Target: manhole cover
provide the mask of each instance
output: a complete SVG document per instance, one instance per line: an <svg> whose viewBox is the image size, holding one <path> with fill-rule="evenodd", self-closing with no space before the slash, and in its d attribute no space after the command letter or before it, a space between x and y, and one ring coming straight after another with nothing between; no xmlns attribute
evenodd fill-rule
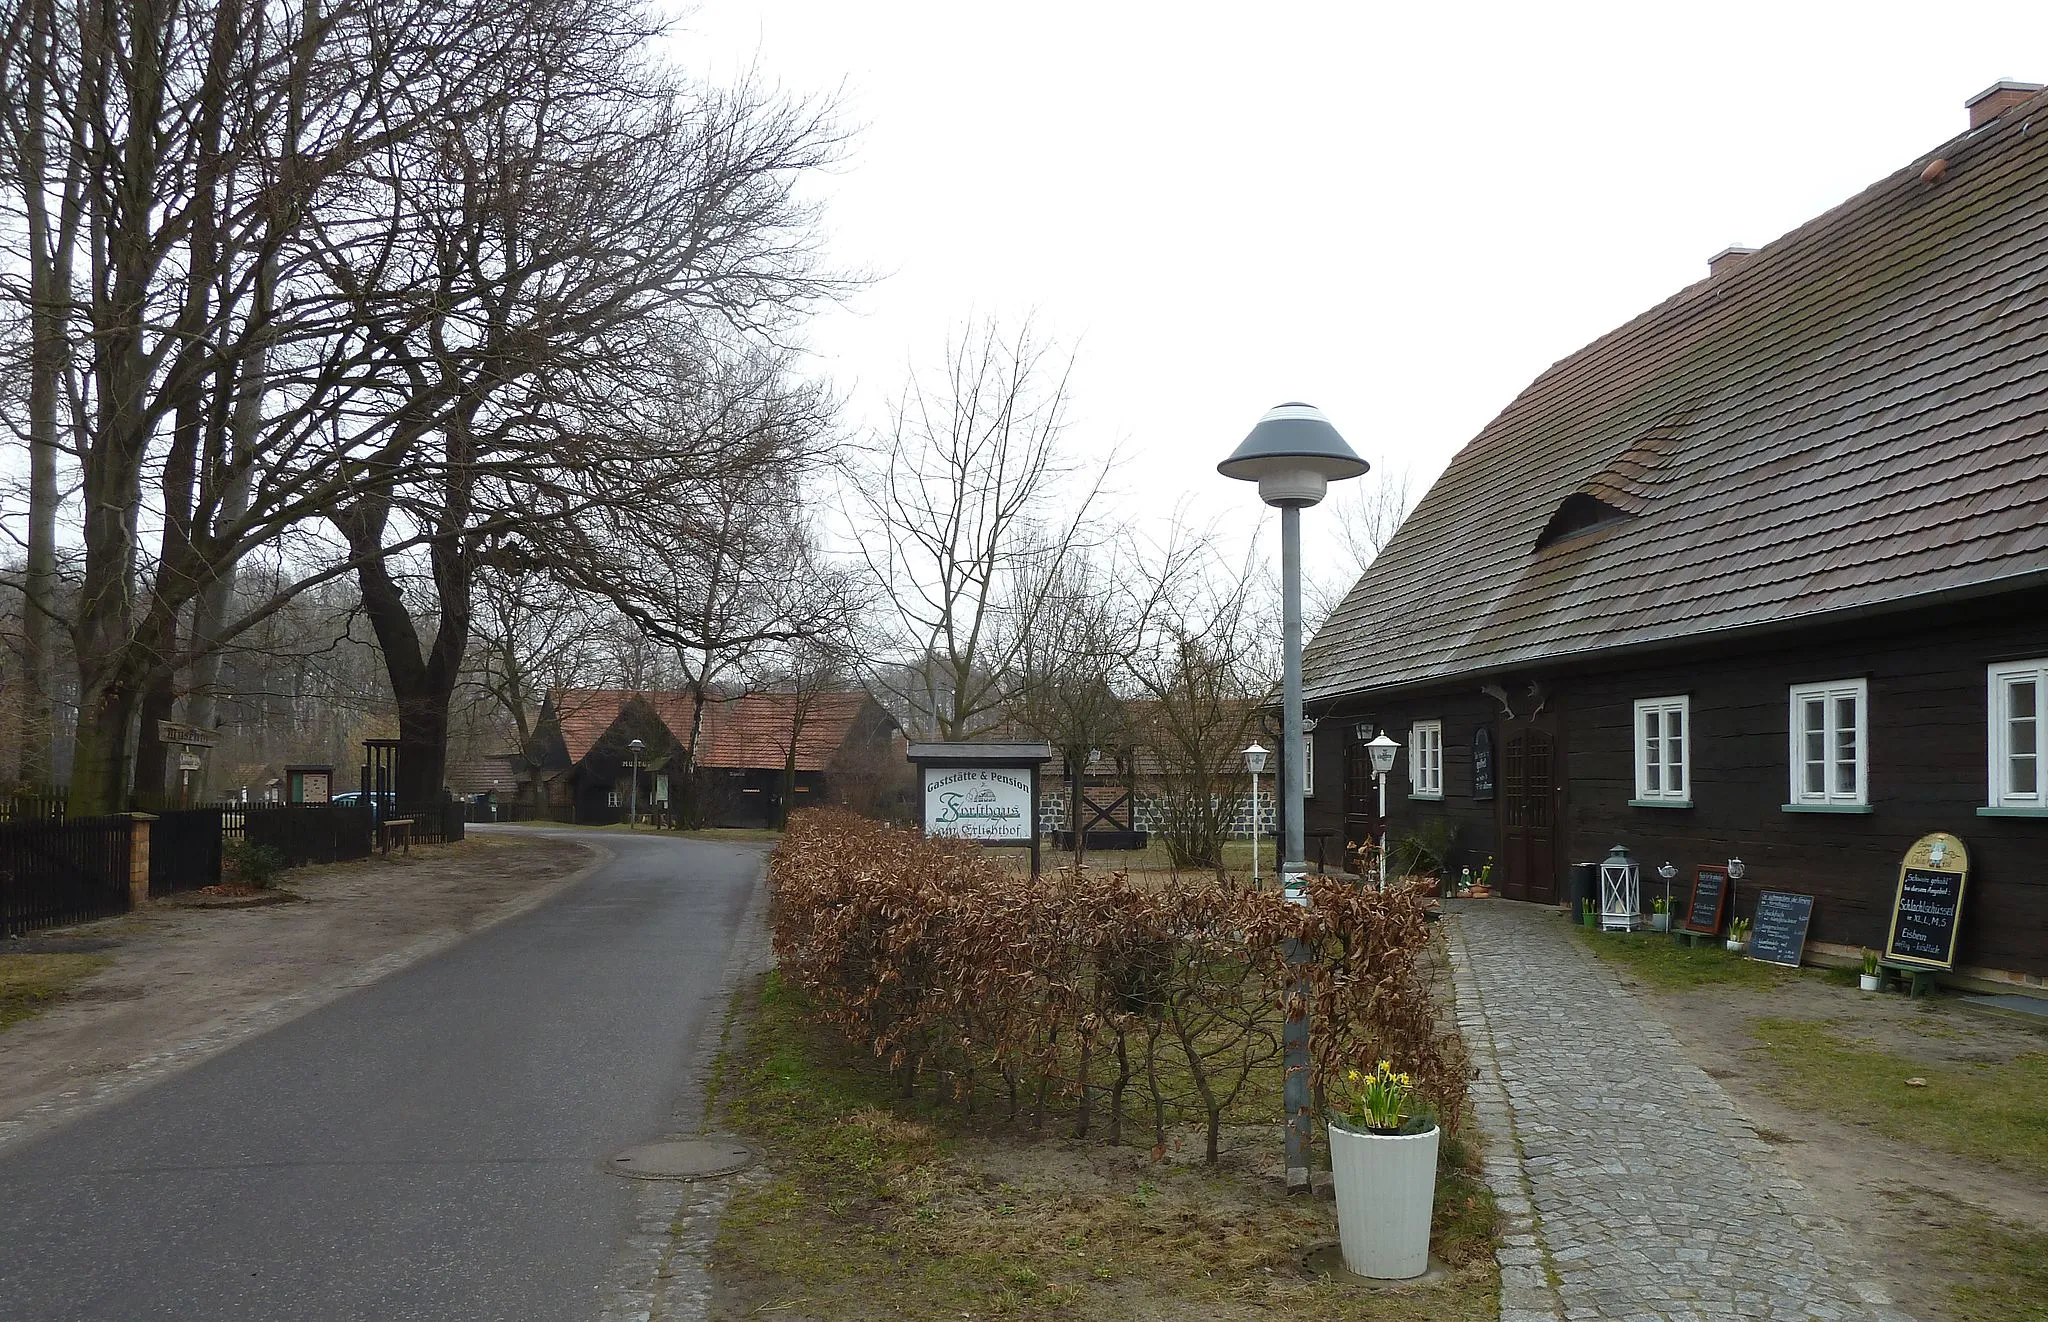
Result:
<svg viewBox="0 0 2048 1322"><path fill-rule="evenodd" d="M657 1141L632 1147L607 1159L604 1165L611 1173L630 1178L665 1180L696 1180L730 1175L744 1169L756 1160L755 1151L735 1138L702 1137Z"/></svg>

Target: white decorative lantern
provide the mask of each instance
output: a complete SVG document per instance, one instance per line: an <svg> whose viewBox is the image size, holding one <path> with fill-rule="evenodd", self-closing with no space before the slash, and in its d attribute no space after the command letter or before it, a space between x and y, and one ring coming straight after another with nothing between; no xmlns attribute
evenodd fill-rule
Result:
<svg viewBox="0 0 2048 1322"><path fill-rule="evenodd" d="M1637 923L1640 907L1640 870L1625 846L1615 845L1600 866L1601 902L1601 930L1606 931L1632 931Z"/></svg>

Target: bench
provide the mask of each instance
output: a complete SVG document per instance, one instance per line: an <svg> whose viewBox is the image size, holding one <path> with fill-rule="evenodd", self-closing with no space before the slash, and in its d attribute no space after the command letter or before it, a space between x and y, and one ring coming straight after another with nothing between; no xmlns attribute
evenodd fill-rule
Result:
<svg viewBox="0 0 2048 1322"><path fill-rule="evenodd" d="M395 836L403 842L403 852L409 855L410 841L415 819L409 818L393 818L382 821L379 825L382 852L389 856Z"/></svg>
<svg viewBox="0 0 2048 1322"><path fill-rule="evenodd" d="M1915 999L1933 992L1936 988L1936 971L1923 968L1886 962L1881 964L1880 987L1895 981L1905 983L1909 999Z"/></svg>

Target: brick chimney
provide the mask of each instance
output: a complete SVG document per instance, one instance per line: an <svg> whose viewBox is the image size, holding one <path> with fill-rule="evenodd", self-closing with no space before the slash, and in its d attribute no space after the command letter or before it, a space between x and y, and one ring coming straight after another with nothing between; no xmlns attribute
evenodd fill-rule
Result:
<svg viewBox="0 0 2048 1322"><path fill-rule="evenodd" d="M1739 265L1755 253L1758 249L1742 246L1731 246L1722 250L1709 258L1710 278L1721 275Z"/></svg>
<svg viewBox="0 0 2048 1322"><path fill-rule="evenodd" d="M1970 116L1969 125L1973 130L2040 93L2045 88L2041 84L2002 80L1980 92L1966 102Z"/></svg>

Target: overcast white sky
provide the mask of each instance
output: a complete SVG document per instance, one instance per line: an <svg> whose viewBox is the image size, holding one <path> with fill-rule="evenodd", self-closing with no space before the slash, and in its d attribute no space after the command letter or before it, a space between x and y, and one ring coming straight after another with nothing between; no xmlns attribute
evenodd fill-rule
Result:
<svg viewBox="0 0 2048 1322"><path fill-rule="evenodd" d="M1295 397L1320 404L1360 453L1413 469L1419 492L1456 450L1548 364L1705 274L1706 257L1731 243L1761 246L1963 129L1965 99L2001 77L2048 82L2048 3L1884 4L1173 4L702 0L677 33L679 57L716 77L753 64L793 93L842 92L849 120L862 126L844 168L825 184L832 256L885 278L811 331L820 361L865 418L875 418L911 363L929 364L968 314L1036 315L1081 350L1073 438L1082 449L1125 446L1120 503L1134 518L1165 513L1181 498L1245 536L1262 514L1251 491L1213 470L1268 405Z"/></svg>

